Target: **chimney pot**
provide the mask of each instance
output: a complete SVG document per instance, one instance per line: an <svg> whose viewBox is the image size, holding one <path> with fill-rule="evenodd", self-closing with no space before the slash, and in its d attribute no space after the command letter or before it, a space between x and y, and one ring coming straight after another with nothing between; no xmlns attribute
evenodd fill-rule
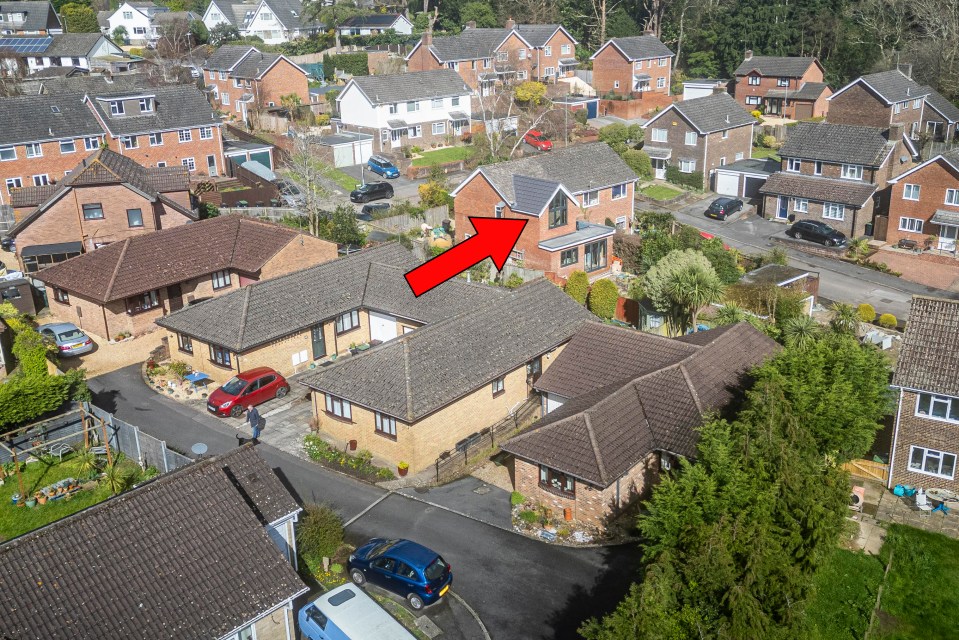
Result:
<svg viewBox="0 0 959 640"><path fill-rule="evenodd" d="M745 53L745 60L747 61L752 59L753 57L753 51L751 50L746 50Z"/></svg>
<svg viewBox="0 0 959 640"><path fill-rule="evenodd" d="M516 24L512 17L509 17L505 24L505 28L511 30L516 28Z"/></svg>

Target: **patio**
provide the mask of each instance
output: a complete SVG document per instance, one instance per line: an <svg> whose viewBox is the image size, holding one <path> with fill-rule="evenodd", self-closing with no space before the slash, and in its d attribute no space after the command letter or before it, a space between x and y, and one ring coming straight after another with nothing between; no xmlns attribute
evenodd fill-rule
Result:
<svg viewBox="0 0 959 640"><path fill-rule="evenodd" d="M853 482L854 486L864 486L866 490L863 508L860 521L864 532L871 526L883 527L883 523L897 523L959 539L959 510L953 510L947 514L941 511L923 512L915 506L913 498L896 496L892 491L875 482L854 478Z"/></svg>

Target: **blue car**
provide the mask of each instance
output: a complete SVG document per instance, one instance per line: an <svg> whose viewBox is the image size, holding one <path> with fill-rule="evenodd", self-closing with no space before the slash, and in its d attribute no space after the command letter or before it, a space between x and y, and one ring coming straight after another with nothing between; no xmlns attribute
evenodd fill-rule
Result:
<svg viewBox="0 0 959 640"><path fill-rule="evenodd" d="M400 174L398 169L391 161L384 157L376 155L372 155L368 160L367 167L368 165L369 170L382 176L388 179L398 178Z"/></svg>
<svg viewBox="0 0 959 640"><path fill-rule="evenodd" d="M451 566L433 550L408 540L373 538L350 555L348 563L349 574L354 583L361 586L369 582L406 598L413 610L419 610L438 601L447 593L452 583Z"/></svg>

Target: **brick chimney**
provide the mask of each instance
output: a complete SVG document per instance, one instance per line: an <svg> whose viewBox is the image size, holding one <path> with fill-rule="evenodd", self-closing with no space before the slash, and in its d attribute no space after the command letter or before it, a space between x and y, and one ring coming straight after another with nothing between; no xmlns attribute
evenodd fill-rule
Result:
<svg viewBox="0 0 959 640"><path fill-rule="evenodd" d="M912 74L913 70L913 65L910 63L898 63L897 66L898 70L906 76L906 77L911 79Z"/></svg>
<svg viewBox="0 0 959 640"><path fill-rule="evenodd" d="M472 20L466 23L465 28L466 29L476 29L476 21Z"/></svg>
<svg viewBox="0 0 959 640"><path fill-rule="evenodd" d="M902 140L905 130L905 125L901 123L894 123L890 125L887 136L889 141L899 143L901 144Z"/></svg>
<svg viewBox="0 0 959 640"><path fill-rule="evenodd" d="M424 33L422 37L422 44L427 47L431 46L432 42L432 29L427 29Z"/></svg>
<svg viewBox="0 0 959 640"><path fill-rule="evenodd" d="M743 58L747 61L752 59L753 57L753 51L751 50L746 50L745 53L745 58Z"/></svg>
<svg viewBox="0 0 959 640"><path fill-rule="evenodd" d="M505 24L505 28L511 30L516 28L516 23L513 19L512 17L509 17L506 22Z"/></svg>

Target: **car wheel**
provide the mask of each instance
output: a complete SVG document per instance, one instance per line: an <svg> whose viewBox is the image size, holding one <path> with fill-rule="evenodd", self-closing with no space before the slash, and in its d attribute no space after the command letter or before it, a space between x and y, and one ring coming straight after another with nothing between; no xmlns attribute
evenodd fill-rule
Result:
<svg viewBox="0 0 959 640"><path fill-rule="evenodd" d="M361 570L357 569L352 569L350 572L350 577L353 582L359 586L363 586L366 582L365 576Z"/></svg>
<svg viewBox="0 0 959 640"><path fill-rule="evenodd" d="M407 599L412 609L416 611L423 609L424 603L421 597L414 593L412 593L407 596Z"/></svg>
<svg viewBox="0 0 959 640"><path fill-rule="evenodd" d="M830 239L826 239L823 244L827 247L833 247L835 243L834 242L834 241Z"/></svg>
<svg viewBox="0 0 959 640"><path fill-rule="evenodd" d="M290 389L287 385L282 387L278 388L276 392L276 398L282 398L287 395Z"/></svg>
<svg viewBox="0 0 959 640"><path fill-rule="evenodd" d="M243 407L239 405L234 405L230 410L229 415L234 418L238 418L242 415L243 411Z"/></svg>
<svg viewBox="0 0 959 640"><path fill-rule="evenodd" d="M794 232L793 237L798 240L802 240L802 234L799 232Z"/></svg>

